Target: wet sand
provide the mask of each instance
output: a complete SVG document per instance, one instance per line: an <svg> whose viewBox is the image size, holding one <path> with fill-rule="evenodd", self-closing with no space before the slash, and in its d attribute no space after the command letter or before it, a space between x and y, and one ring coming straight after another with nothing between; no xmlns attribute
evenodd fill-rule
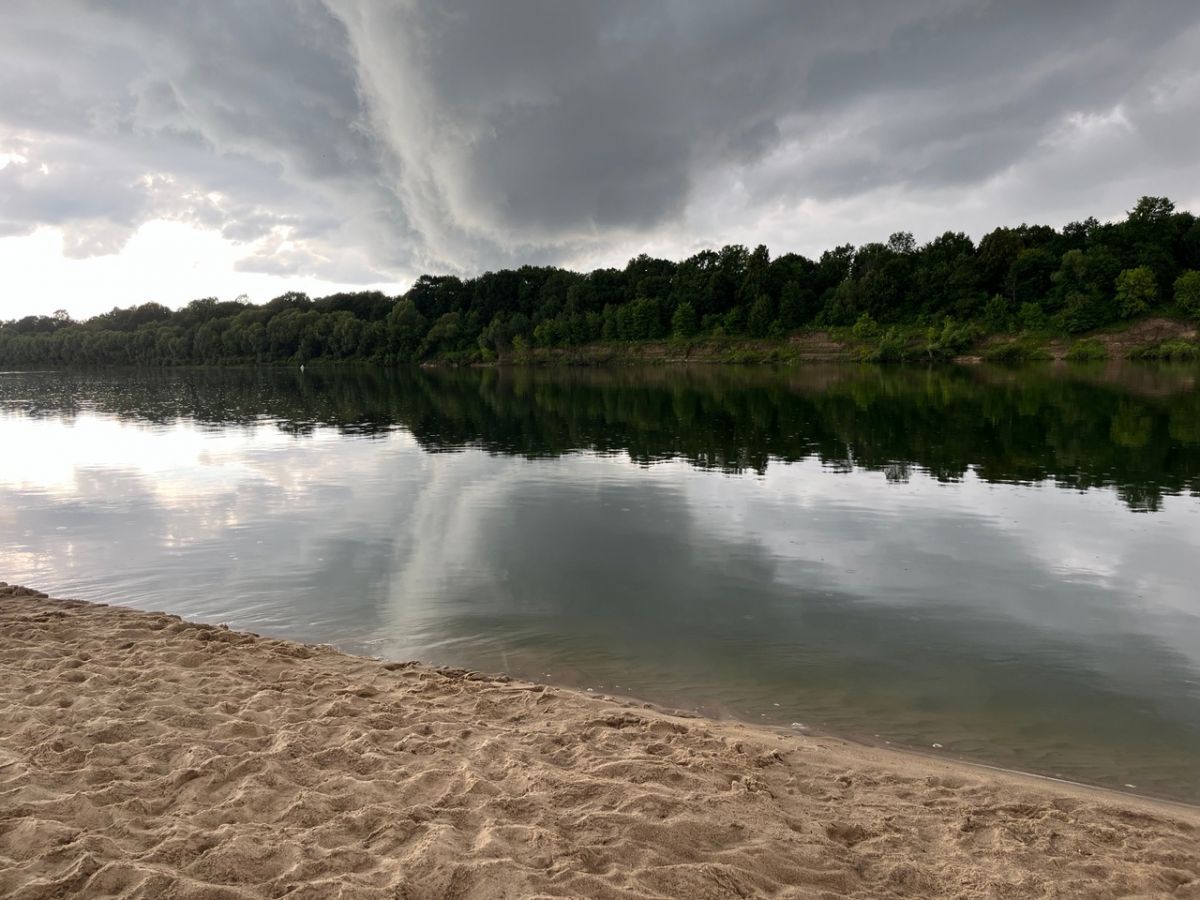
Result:
<svg viewBox="0 0 1200 900"><path fill-rule="evenodd" d="M23 899L68 897L223 898L789 897L1200 897L1200 810L836 740L666 713L624 701L466 672L376 660L182 621L175 616L62 600L0 584L0 896Z"/></svg>

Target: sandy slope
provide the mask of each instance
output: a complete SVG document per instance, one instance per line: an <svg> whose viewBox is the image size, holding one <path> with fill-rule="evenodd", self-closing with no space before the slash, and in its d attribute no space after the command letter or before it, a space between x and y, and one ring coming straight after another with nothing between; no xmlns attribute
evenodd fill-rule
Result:
<svg viewBox="0 0 1200 900"><path fill-rule="evenodd" d="M123 609L54 600L0 584L0 897L295 898L590 897L1200 897L1200 812L852 745L663 714L567 691L403 664L388 664Z"/></svg>

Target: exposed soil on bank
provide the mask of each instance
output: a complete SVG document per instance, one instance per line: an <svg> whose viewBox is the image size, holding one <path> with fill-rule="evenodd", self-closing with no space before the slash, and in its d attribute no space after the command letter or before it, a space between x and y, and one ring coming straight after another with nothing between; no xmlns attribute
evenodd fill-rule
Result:
<svg viewBox="0 0 1200 900"><path fill-rule="evenodd" d="M719 338L687 341L675 340L597 343L571 347L535 348L505 354L491 365L586 366L693 363L771 364L858 361L870 356L871 344L851 338L843 328L835 331L809 330L778 339ZM1198 343L1196 323L1156 316L1118 327L1074 336L999 334L986 336L954 359L961 363L981 362L1005 345L1020 344L1026 359L1066 360L1074 346L1084 341L1092 352L1111 360L1125 360L1141 351L1169 342ZM909 342L913 362L923 362L923 339L915 330Z"/></svg>

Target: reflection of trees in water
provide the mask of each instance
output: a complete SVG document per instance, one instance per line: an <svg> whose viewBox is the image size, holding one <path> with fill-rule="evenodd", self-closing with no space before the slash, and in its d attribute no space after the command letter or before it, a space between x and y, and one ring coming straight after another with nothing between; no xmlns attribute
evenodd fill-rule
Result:
<svg viewBox="0 0 1200 900"><path fill-rule="evenodd" d="M430 452L476 447L499 453L541 458L581 450L625 454L638 463L676 458L728 472L765 471L771 459L793 461L815 457L836 470L863 468L882 472L891 481L906 481L915 467L941 480L958 480L971 468L984 480L999 482L1054 482L1076 489L1113 485L1133 509L1156 510L1164 494L1200 491L1200 394L1195 389L1194 370L1138 367L917 370L843 366L772 370L711 367L596 370L413 370L345 369L308 371L236 370L8 375L0 379L0 404L36 415L69 415L90 408L158 424L185 418L216 426L269 424L300 436L324 426L359 435L381 434L403 426Z"/></svg>

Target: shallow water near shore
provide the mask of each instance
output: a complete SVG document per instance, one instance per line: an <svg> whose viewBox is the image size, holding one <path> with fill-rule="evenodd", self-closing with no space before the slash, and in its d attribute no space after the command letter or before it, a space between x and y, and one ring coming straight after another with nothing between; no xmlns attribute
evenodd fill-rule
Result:
<svg viewBox="0 0 1200 900"><path fill-rule="evenodd" d="M1108 365L927 370L857 367L624 369L609 371L194 371L1 374L0 386L0 579L66 596L111 601L375 655L498 671L764 723L813 729L1194 802L1200 797L1200 405L1195 368Z"/></svg>

